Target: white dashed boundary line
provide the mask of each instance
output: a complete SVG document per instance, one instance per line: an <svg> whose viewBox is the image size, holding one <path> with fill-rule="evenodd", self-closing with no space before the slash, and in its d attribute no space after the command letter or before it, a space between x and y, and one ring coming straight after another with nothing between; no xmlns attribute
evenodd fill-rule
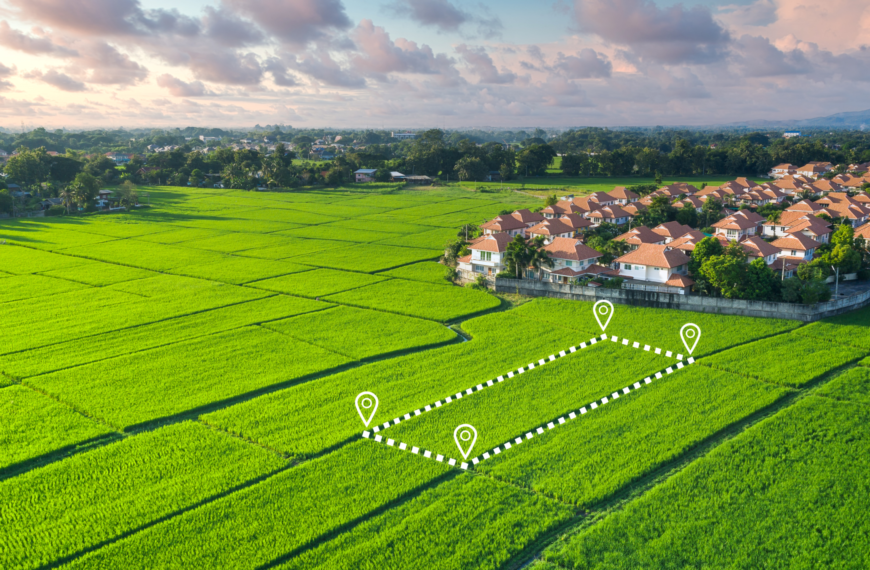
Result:
<svg viewBox="0 0 870 570"><path fill-rule="evenodd" d="M563 416L540 427L534 428L522 435L495 447L470 461L470 465L476 465L480 462L500 454L521 443L545 432L551 430L576 418L584 415L620 397L631 393L652 382L694 363L695 359L691 356L683 363L683 355L678 354L676 367L669 367L629 386L625 387L567 414L567 419ZM458 467L464 470L469 469L469 462L459 462L455 459L439 454L387 438L377 434L381 426L377 426L371 431L363 431L362 437L404 451L443 463L445 462L452 467ZM385 422L383 430L401 422L403 418L398 418L390 422ZM421 415L420 409L412 416L406 413L405 420ZM623 339L621 344L628 346L630 341ZM655 354L662 354L661 349L655 348ZM651 347L645 344L644 351L650 351ZM634 342L633 348L640 348L639 343ZM614 336L610 341L619 342L618 338ZM553 361L557 358L551 355L550 360L541 362ZM592 339L589 344L595 344L598 339ZM445 403L449 403L453 400L448 396ZM672 352L667 351L666 356L671 358ZM577 347L571 347L570 352L575 352ZM482 390L482 385L477 385L477 391ZM426 406L425 411L431 411L432 407ZM601 340L606 340L607 335L602 335ZM566 352L562 351L559 356L565 356ZM585 348L585 343L581 343L581 348ZM486 386L493 385L491 380Z"/></svg>
<svg viewBox="0 0 870 570"><path fill-rule="evenodd" d="M590 339L590 341L581 343L579 347L573 346L566 350L553 354L546 358L509 372L496 378L456 393L430 404L372 428L372 432L376 434L400 423L409 420L460 399L481 391L486 388L517 376L570 354L594 345L599 342L608 340L608 334L602 334L601 336ZM679 365L683 359L683 354L674 355L672 351L664 351L660 348L652 349L650 345L642 345L624 338L620 340L617 336L612 336L609 340L624 345L650 352L670 358L676 358Z"/></svg>

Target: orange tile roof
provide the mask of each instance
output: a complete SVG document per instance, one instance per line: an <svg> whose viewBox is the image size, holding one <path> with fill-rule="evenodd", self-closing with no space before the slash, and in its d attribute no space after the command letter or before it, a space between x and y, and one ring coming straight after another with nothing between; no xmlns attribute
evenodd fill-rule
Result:
<svg viewBox="0 0 870 570"><path fill-rule="evenodd" d="M821 244L817 241L799 232L785 237L780 238L772 242L772 245L783 250L792 250L805 251L818 248Z"/></svg>
<svg viewBox="0 0 870 570"><path fill-rule="evenodd" d="M689 258L681 251L674 249L667 249L667 245L645 244L640 244L637 249L622 256L616 259L617 262L650 266L672 268L684 265L689 262Z"/></svg>
<svg viewBox="0 0 870 570"><path fill-rule="evenodd" d="M599 257L603 254L583 244L581 241L574 238L567 238L557 237L549 244L542 249L549 252L550 257L560 259L577 260L594 259Z"/></svg>
<svg viewBox="0 0 870 570"><path fill-rule="evenodd" d="M766 258L767 256L778 254L781 250L777 247L757 236L752 236L740 242L740 245L751 255L755 254L757 256Z"/></svg>
<svg viewBox="0 0 870 570"><path fill-rule="evenodd" d="M543 221L545 218L541 213L533 212L527 209L520 209L512 213L511 216L519 220L525 224L535 223Z"/></svg>
<svg viewBox="0 0 870 570"><path fill-rule="evenodd" d="M613 191L606 193L611 197L616 199L635 200L640 198L639 195L629 190L623 186L616 186Z"/></svg>
<svg viewBox="0 0 870 570"><path fill-rule="evenodd" d="M613 205L611 206L604 206L588 213L586 217L590 218L594 217L606 219L615 219L631 217L629 213L619 206Z"/></svg>
<svg viewBox="0 0 870 570"><path fill-rule="evenodd" d="M867 240L870 240L870 222L861 226L855 230L854 235L855 238L862 237Z"/></svg>
<svg viewBox="0 0 870 570"><path fill-rule="evenodd" d="M479 226L483 229L493 230L497 232L502 232L524 228L527 226L521 220L511 215L506 215L502 216L499 216Z"/></svg>
<svg viewBox="0 0 870 570"><path fill-rule="evenodd" d="M528 234L537 235L544 235L553 236L565 233L573 233L573 229L565 223L556 219L548 219L541 223L536 225L528 230L527 231Z"/></svg>
<svg viewBox="0 0 870 570"><path fill-rule="evenodd" d="M562 222L576 230L589 227L593 225L589 220L576 213L571 213L569 214L563 214L558 220Z"/></svg>
<svg viewBox="0 0 870 570"><path fill-rule="evenodd" d="M506 251L506 247L508 243L513 240L513 237L503 232L501 233L491 234L476 242L470 246L470 249L474 250L498 253Z"/></svg>
<svg viewBox="0 0 870 570"><path fill-rule="evenodd" d="M662 236L676 238L684 235L692 231L693 228L683 225L676 221L661 224L655 228L652 229L653 232Z"/></svg>
<svg viewBox="0 0 870 570"><path fill-rule="evenodd" d="M692 279L686 275L679 274L674 272L664 284L668 286L685 288L691 286L696 282Z"/></svg>
<svg viewBox="0 0 870 570"><path fill-rule="evenodd" d="M692 251L697 243L701 240L707 237L704 233L697 230L692 230L692 231L682 236L667 244L668 248L680 249L686 251Z"/></svg>
<svg viewBox="0 0 870 570"><path fill-rule="evenodd" d="M653 243L660 244L664 242L664 237L645 226L638 226L625 233L613 238L616 241L625 241L630 244L637 245L644 243Z"/></svg>

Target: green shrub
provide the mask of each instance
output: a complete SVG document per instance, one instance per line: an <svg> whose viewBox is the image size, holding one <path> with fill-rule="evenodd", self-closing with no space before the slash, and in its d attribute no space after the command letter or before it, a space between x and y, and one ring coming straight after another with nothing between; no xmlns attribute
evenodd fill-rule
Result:
<svg viewBox="0 0 870 570"><path fill-rule="evenodd" d="M60 216L66 214L66 208L60 205L51 205L45 212L45 216Z"/></svg>

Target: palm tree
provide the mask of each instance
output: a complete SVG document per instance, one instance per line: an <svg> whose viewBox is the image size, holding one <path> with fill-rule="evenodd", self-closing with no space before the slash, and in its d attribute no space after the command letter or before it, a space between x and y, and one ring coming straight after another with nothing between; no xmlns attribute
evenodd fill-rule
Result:
<svg viewBox="0 0 870 570"><path fill-rule="evenodd" d="M538 236L527 244L528 258L528 266L536 270L540 280L542 277L542 271L544 267L553 267L554 263L550 257L548 251L544 249L544 237Z"/></svg>
<svg viewBox="0 0 870 570"><path fill-rule="evenodd" d="M73 201L73 193L67 185L59 192L59 197L62 201L62 203L66 210L67 216L68 214Z"/></svg>
<svg viewBox="0 0 870 570"><path fill-rule="evenodd" d="M528 266L529 258L529 251L525 240L522 235L517 235L506 247L505 260L508 265L514 267L517 279L521 279L521 269Z"/></svg>

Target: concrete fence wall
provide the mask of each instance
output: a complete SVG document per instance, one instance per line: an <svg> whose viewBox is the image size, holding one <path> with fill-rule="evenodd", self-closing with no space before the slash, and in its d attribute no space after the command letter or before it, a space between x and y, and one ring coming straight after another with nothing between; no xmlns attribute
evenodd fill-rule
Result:
<svg viewBox="0 0 870 570"><path fill-rule="evenodd" d="M593 302L604 299L615 303L655 308L666 308L718 314L786 319L811 322L870 305L870 291L814 305L805 305L786 303L749 301L637 290L594 288L530 280L498 279L494 281L496 292L516 293L539 297L549 297Z"/></svg>

